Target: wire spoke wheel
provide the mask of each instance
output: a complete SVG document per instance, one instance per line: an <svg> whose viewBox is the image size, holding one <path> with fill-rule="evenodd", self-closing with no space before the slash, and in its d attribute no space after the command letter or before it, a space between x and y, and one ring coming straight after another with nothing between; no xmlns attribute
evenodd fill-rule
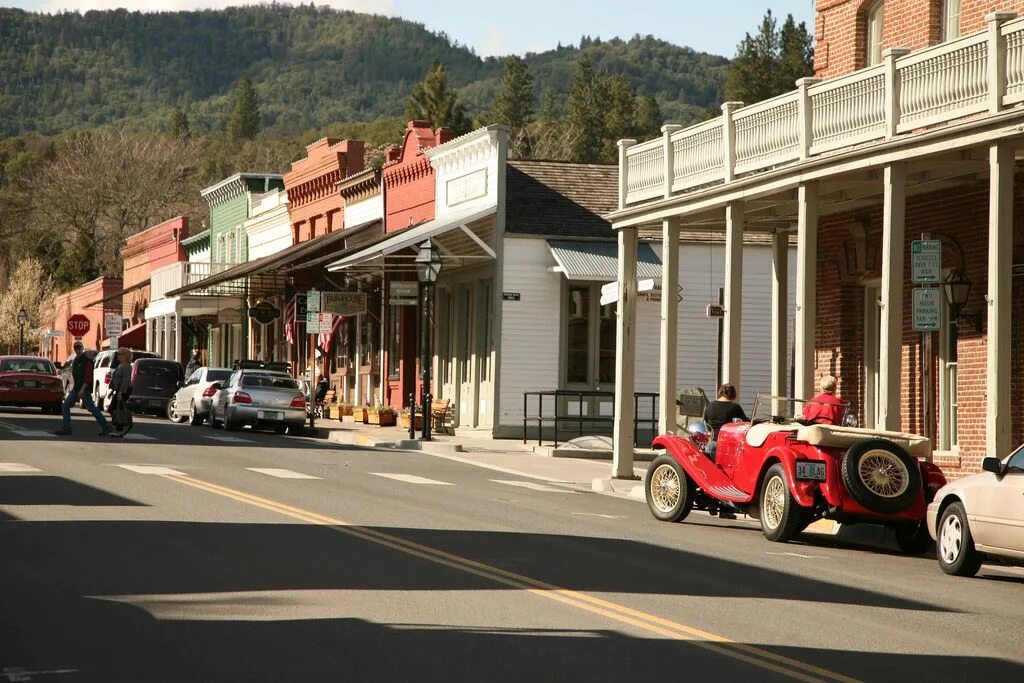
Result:
<svg viewBox="0 0 1024 683"><path fill-rule="evenodd" d="M666 514L671 513L679 503L681 488L681 482L675 470L667 464L662 464L653 473L650 486L653 505L659 510Z"/></svg>
<svg viewBox="0 0 1024 683"><path fill-rule="evenodd" d="M858 469L859 477L864 486L876 495L888 499L896 498L904 493L909 485L909 474L904 463L896 456L888 451L880 450L871 450L861 458Z"/></svg>
<svg viewBox="0 0 1024 683"><path fill-rule="evenodd" d="M779 527L782 522L785 509L786 486L782 478L777 476L771 478L765 487L762 505L762 513L765 524L770 528L775 529Z"/></svg>

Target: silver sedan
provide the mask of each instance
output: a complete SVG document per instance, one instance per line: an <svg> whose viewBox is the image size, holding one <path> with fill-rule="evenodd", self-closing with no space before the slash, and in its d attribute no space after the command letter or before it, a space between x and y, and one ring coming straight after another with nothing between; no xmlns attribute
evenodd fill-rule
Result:
<svg viewBox="0 0 1024 683"><path fill-rule="evenodd" d="M273 427L277 433L301 434L306 418L306 400L295 380L286 374L261 370L238 370L233 373L227 383L214 395L210 411L210 425L214 427L222 426L226 430L236 430L248 425L257 428Z"/></svg>

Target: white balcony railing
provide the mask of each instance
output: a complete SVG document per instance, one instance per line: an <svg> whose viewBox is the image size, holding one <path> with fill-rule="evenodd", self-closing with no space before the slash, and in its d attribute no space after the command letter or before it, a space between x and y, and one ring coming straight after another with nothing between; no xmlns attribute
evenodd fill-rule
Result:
<svg viewBox="0 0 1024 683"><path fill-rule="evenodd" d="M903 49L887 49L882 64L823 82L813 79L801 79L796 90L746 107L737 102L723 105L723 116L683 129L667 125L663 137L637 144L622 142L620 152L620 208L718 183L728 182L744 174L760 172L803 159L869 142L915 133L947 122L984 113L992 114L1024 101L1024 20L1006 12L989 14L986 31L909 54Z"/></svg>
<svg viewBox="0 0 1024 683"><path fill-rule="evenodd" d="M194 284L202 280L227 269L237 264L198 262L179 262L154 270L151 275L151 301L157 301L165 298L166 293L188 285ZM197 290L193 292L198 295L216 293L205 290Z"/></svg>

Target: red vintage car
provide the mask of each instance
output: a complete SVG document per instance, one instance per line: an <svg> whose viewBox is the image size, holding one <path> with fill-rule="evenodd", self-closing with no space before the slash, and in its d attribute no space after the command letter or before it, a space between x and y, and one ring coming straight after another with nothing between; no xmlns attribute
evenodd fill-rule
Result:
<svg viewBox="0 0 1024 683"><path fill-rule="evenodd" d="M660 435L652 445L667 450L652 462L645 481L646 497L651 514L663 521L682 521L692 509L734 509L759 519L766 539L786 543L816 519L832 519L844 524L867 522L892 526L901 550L912 553L923 553L931 543L925 523L927 504L946 481L940 469L925 459L930 455L930 440L913 434L814 423L793 416L805 401L776 397L758 397L751 422L733 422L720 428L713 461L700 428L684 435Z"/></svg>
<svg viewBox="0 0 1024 683"><path fill-rule="evenodd" d="M0 406L39 407L44 413L59 414L64 396L63 385L52 362L45 358L28 356L0 356Z"/></svg>

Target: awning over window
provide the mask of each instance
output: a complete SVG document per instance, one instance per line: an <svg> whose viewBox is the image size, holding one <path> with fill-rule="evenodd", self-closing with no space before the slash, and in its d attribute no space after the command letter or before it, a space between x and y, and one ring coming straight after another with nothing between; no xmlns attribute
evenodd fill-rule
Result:
<svg viewBox="0 0 1024 683"><path fill-rule="evenodd" d="M120 347L128 347L138 349L144 349L146 344L146 328L147 322L141 322L124 330L117 340ZM109 348L109 338L103 340L101 344L101 348Z"/></svg>
<svg viewBox="0 0 1024 683"><path fill-rule="evenodd" d="M610 282L618 278L618 248L617 243L555 240L549 240L548 245L560 271L570 280ZM639 243L638 250L637 278L641 280L648 279L660 279L662 275L662 263L649 243Z"/></svg>
<svg viewBox="0 0 1024 683"><path fill-rule="evenodd" d="M390 235L375 243L331 263L326 269L333 272L357 268L376 270L415 270L414 260L417 246L429 238L434 239L444 261L460 267L468 262L477 263L495 258L493 222L489 220L486 226L473 226L496 213L496 206L448 215Z"/></svg>

